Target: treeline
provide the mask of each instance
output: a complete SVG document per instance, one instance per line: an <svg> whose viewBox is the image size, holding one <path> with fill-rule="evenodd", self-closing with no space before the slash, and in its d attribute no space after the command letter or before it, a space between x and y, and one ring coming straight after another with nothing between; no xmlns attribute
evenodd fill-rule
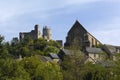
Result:
<svg viewBox="0 0 120 80"><path fill-rule="evenodd" d="M23 57L29 57L33 55L37 55L35 54L39 55L43 55L46 56L50 53L52 52L53 53L58 53L59 51L59 47L60 47L58 43L57 42L52 40L48 41L42 38L34 40L29 37L26 38L20 41L16 38L13 38L11 42L3 42L4 38L5 37L1 37L1 43L0 41L1 46L1 50L5 50L7 55L7 53L13 56L14 57L16 57L20 55Z"/></svg>
<svg viewBox="0 0 120 80"><path fill-rule="evenodd" d="M22 59L21 61L16 61L13 59L8 58L6 59L0 59L0 80L62 80L62 74L60 70L60 67L55 63L48 63L50 62L46 63L42 62L41 60L34 56L31 57Z"/></svg>
<svg viewBox="0 0 120 80"><path fill-rule="evenodd" d="M47 55L52 52L57 54L59 50L59 46L60 47L58 43L54 41L48 41L44 39L33 40L30 38L29 37L24 39L21 41L20 41L16 38L12 38L14 39L10 42L4 42L4 36L0 36L0 80L62 80L62 74L60 70L60 66L56 63L52 62L43 62L37 55L45 56L49 56ZM19 60L19 56L22 56L22 60Z"/></svg>
<svg viewBox="0 0 120 80"><path fill-rule="evenodd" d="M95 63L97 64L93 64L90 62L84 62L84 58L83 60L84 55L78 54L75 50L74 53L76 54L65 56L61 64L57 64L56 62L45 62L40 59L37 55L45 56L49 56L47 55L52 52L57 54L59 52L59 48L61 47L57 42L53 41L48 41L44 39L33 40L29 38L29 37L21 41L20 41L17 39L13 39L10 43L8 42L4 42L4 37L2 36L0 36L0 80L119 80L120 78L120 54L115 55L116 59L115 61L108 59L104 60L106 61ZM22 56L22 60L17 59L20 55Z"/></svg>

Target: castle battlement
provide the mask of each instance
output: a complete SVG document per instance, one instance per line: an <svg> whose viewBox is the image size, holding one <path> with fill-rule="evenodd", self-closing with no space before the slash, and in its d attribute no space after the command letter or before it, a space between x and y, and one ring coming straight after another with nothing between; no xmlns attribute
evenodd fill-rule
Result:
<svg viewBox="0 0 120 80"><path fill-rule="evenodd" d="M52 38L52 33L51 29L46 26L43 28L43 36L41 33L39 28L41 27L37 24L34 26L34 30L32 30L29 32L20 32L19 35L19 39L21 40L25 38L30 37L31 39L35 39L44 38L48 40L51 40Z"/></svg>

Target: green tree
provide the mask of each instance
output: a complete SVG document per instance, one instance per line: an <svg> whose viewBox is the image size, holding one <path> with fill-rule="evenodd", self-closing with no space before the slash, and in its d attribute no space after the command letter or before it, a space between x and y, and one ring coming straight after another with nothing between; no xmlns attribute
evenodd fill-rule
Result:
<svg viewBox="0 0 120 80"><path fill-rule="evenodd" d="M27 36L27 37L21 40L20 43L22 46L28 46L33 45L33 41L34 43L33 39L30 38L32 37Z"/></svg>
<svg viewBox="0 0 120 80"><path fill-rule="evenodd" d="M10 56L8 49L4 46L3 45L0 49L0 58L5 59L13 57L12 56L11 54Z"/></svg>
<svg viewBox="0 0 120 80"><path fill-rule="evenodd" d="M20 53L23 57L27 57L31 56L31 54L29 48L25 47L21 47L20 52Z"/></svg>
<svg viewBox="0 0 120 80"><path fill-rule="evenodd" d="M11 41L11 45L13 46L15 46L19 43L19 39L15 37L15 39L14 37Z"/></svg>
<svg viewBox="0 0 120 80"><path fill-rule="evenodd" d="M42 78L42 80L62 80L62 73L60 71L60 66L58 66L58 65L54 63L49 63L49 62L45 64L43 64L38 66L36 70L38 71L36 71L36 75L38 78ZM36 80L38 80L37 78Z"/></svg>
<svg viewBox="0 0 120 80"><path fill-rule="evenodd" d="M47 62L47 63L42 62L42 61L35 56L31 56L33 57L26 58L21 61L21 65L23 65L24 69L30 74L30 78L33 80L62 80L62 73L60 71L60 67L56 64Z"/></svg>
<svg viewBox="0 0 120 80"><path fill-rule="evenodd" d="M62 47L55 41L52 40L48 41L47 45L49 46L53 46L58 48Z"/></svg>
<svg viewBox="0 0 120 80"><path fill-rule="evenodd" d="M44 51L46 56L47 55L50 53L58 53L59 51L59 49L53 46L49 46L47 47L46 47Z"/></svg>
<svg viewBox="0 0 120 80"><path fill-rule="evenodd" d="M34 40L34 50L37 51L39 50L40 51L44 53L44 55L48 55L50 52L57 53L59 52L58 46L57 42L50 40L52 41L48 41L44 39L40 38L41 39Z"/></svg>
<svg viewBox="0 0 120 80"><path fill-rule="evenodd" d="M4 36L0 35L0 46L1 46L4 39Z"/></svg>
<svg viewBox="0 0 120 80"><path fill-rule="evenodd" d="M0 69L0 80L30 80L29 75L21 65L19 65L19 62L14 61L16 60L8 59L0 59L0 66L1 64Z"/></svg>
<svg viewBox="0 0 120 80"><path fill-rule="evenodd" d="M65 56L61 66L62 66L63 78L65 80L81 80L81 76L82 78L81 74L80 74L84 64L83 65L84 56L82 52L81 51L71 50L71 53L69 55Z"/></svg>
<svg viewBox="0 0 120 80"><path fill-rule="evenodd" d="M44 39L40 38L35 40L34 41L34 46L35 50L39 50L43 51L47 45L47 41Z"/></svg>

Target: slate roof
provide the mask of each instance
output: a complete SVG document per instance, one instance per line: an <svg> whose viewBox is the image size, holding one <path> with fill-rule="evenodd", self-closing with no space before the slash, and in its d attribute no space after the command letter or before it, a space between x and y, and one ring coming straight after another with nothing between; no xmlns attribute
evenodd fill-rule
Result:
<svg viewBox="0 0 120 80"><path fill-rule="evenodd" d="M49 54L52 59L59 59L58 55L55 53L51 53Z"/></svg>
<svg viewBox="0 0 120 80"><path fill-rule="evenodd" d="M44 62L48 62L46 61L51 62L52 62L52 59L50 57L38 55L36 56Z"/></svg>
<svg viewBox="0 0 120 80"><path fill-rule="evenodd" d="M71 33L71 32L75 28L81 29L82 28L86 32L88 31L81 25L77 19L70 30L69 30L68 34ZM80 27L82 27L80 28Z"/></svg>
<svg viewBox="0 0 120 80"><path fill-rule="evenodd" d="M71 55L75 53L83 53L79 50L70 50L65 49L61 50L63 51L65 55Z"/></svg>
<svg viewBox="0 0 120 80"><path fill-rule="evenodd" d="M102 53L104 51L100 48L92 48L88 47L90 48L86 48L86 51L89 53Z"/></svg>
<svg viewBox="0 0 120 80"><path fill-rule="evenodd" d="M79 50L73 50L61 49L59 53L58 54L59 58L63 60L64 56L68 55L72 55L76 53L81 53L79 54L83 53Z"/></svg>
<svg viewBox="0 0 120 80"><path fill-rule="evenodd" d="M45 56L44 56L43 57L43 58L50 62L54 61L49 57Z"/></svg>
<svg viewBox="0 0 120 80"><path fill-rule="evenodd" d="M71 53L70 50L65 49L61 50L63 51L65 55L69 55Z"/></svg>
<svg viewBox="0 0 120 80"><path fill-rule="evenodd" d="M117 48L120 49L120 47L118 46L109 45L105 44L103 48L106 52L110 54L114 54L117 53L116 50Z"/></svg>

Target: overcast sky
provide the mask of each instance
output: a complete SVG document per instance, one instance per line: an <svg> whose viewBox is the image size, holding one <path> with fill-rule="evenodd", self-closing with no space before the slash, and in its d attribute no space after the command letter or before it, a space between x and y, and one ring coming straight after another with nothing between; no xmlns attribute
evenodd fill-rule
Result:
<svg viewBox="0 0 120 80"><path fill-rule="evenodd" d="M59 39L65 41L65 37L67 36L67 33L77 19L88 31L89 32L104 44L120 45L120 37L119 39L120 31L120 0L0 0L0 34L4 35L6 40L6 41L10 41L13 37L17 37L19 36L19 32L28 32L35 28L34 27L35 24L39 24L40 26L41 32L43 27L44 26L46 25L52 29L52 35L53 39L57 40Z"/></svg>

